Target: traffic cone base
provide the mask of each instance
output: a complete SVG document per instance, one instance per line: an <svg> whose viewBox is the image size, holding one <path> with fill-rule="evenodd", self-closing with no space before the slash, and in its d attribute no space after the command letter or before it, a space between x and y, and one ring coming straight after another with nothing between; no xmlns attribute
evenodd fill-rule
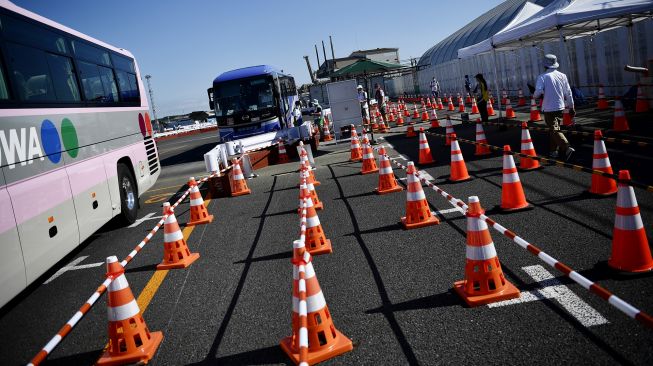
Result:
<svg viewBox="0 0 653 366"><path fill-rule="evenodd" d="M465 293L465 288L467 284L467 281L463 280L454 283L454 289L459 296L466 302L468 306L473 307L490 304L495 302L518 298L520 297L520 292L514 285L507 281L505 281L504 288L500 291L492 294L482 295L469 295Z"/></svg>
<svg viewBox="0 0 653 366"><path fill-rule="evenodd" d="M618 190L616 186L615 180L610 178L604 177L594 174L592 174L592 180L590 189L588 191L590 194L598 196L610 196L616 194ZM609 174L613 174L611 167ZM595 169L596 170L604 170L602 169Z"/></svg>
<svg viewBox="0 0 653 366"><path fill-rule="evenodd" d="M534 207L528 203L523 203L515 207L510 206L512 205L504 204L506 205L505 207L503 202L499 208L502 212L513 212L531 209ZM502 199L503 201L503 196ZM505 200L508 201L510 200Z"/></svg>
<svg viewBox="0 0 653 366"><path fill-rule="evenodd" d="M439 219L431 214L431 217L430 217L424 221L422 221L414 223L408 223L408 221L407 217L402 217L401 220L401 224L405 227L403 228L407 230L420 228L433 225L436 225L440 223Z"/></svg>
<svg viewBox="0 0 653 366"><path fill-rule="evenodd" d="M374 166L376 167L371 168L368 170L361 171L361 174L364 175L371 174L379 171L378 167Z"/></svg>
<svg viewBox="0 0 653 366"><path fill-rule="evenodd" d="M378 187L374 189L374 192L377 194L381 195L386 194L403 191L404 189L402 186L396 185L394 187L385 189L379 189Z"/></svg>
<svg viewBox="0 0 653 366"><path fill-rule="evenodd" d="M332 335L335 334L334 336L335 342L327 348L315 351L309 351L308 356L308 364L311 365L319 363L340 355L353 350L353 345L351 340L349 339L337 329L332 329ZM288 336L281 341L280 345L283 350L295 364L299 364L299 349L293 350L292 346L293 340L293 336Z"/></svg>
<svg viewBox="0 0 653 366"><path fill-rule="evenodd" d="M307 251L312 255L316 255L329 254L333 252L330 238L322 241L317 238L312 238L311 243L307 242ZM308 238L308 232L307 234L307 240Z"/></svg>
<svg viewBox="0 0 653 366"><path fill-rule="evenodd" d="M520 158L520 165L518 168L519 171L529 171L543 169L544 167L540 165L533 167L524 167L521 165L525 164L525 161L535 161L535 160L528 158Z"/></svg>
<svg viewBox="0 0 653 366"><path fill-rule="evenodd" d="M204 217L193 217L193 213L191 211L191 221L186 224L187 228L188 226L192 226L210 223L213 221L214 217L213 215L209 215Z"/></svg>
<svg viewBox="0 0 653 366"><path fill-rule="evenodd" d="M106 351L97 362L96 365L111 366L139 363L145 364L154 357L155 353L163 339L163 334L160 330L156 332L148 332L149 336L149 339L143 346L139 347L136 353L120 355L110 355L110 351ZM119 327L125 333L124 337L127 338L132 325L128 321L124 321ZM110 334L112 331L119 333L119 331L112 326L110 326ZM140 316L142 322L142 316Z"/></svg>
<svg viewBox="0 0 653 366"><path fill-rule="evenodd" d="M173 263L163 263L167 261L165 261L156 266L157 270L174 269L181 269L186 268L189 266L200 257L200 253L190 253L189 255L187 254L184 258L177 261ZM181 258L181 255L177 256ZM175 243L170 244L174 245Z"/></svg>
<svg viewBox="0 0 653 366"><path fill-rule="evenodd" d="M237 192L232 192L231 195L233 197L235 197L250 194L251 192L252 191L248 188L245 190L244 190Z"/></svg>
<svg viewBox="0 0 653 366"><path fill-rule="evenodd" d="M622 230L614 227L613 237L619 237L620 242L623 243L621 250L613 250L610 258L608 261L608 266L619 271L638 273L653 271L653 261L652 261L645 230ZM634 256L628 254L635 253L648 253L648 255ZM627 250L622 247L629 246Z"/></svg>

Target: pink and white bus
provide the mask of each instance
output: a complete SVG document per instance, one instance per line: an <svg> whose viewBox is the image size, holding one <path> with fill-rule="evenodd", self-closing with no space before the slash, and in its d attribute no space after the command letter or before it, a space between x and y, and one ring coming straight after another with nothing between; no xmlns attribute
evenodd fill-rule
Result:
<svg viewBox="0 0 653 366"><path fill-rule="evenodd" d="M19 7L6 0L0 0L0 269L0 307L4 305L103 225L116 216L128 224L136 219L139 196L155 183L161 172L150 119L148 103L137 64L130 52L107 44Z"/></svg>

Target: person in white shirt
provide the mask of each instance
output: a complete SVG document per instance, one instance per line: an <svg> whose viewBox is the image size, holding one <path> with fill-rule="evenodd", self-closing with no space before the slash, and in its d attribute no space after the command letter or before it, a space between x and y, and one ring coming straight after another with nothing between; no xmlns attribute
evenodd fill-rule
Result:
<svg viewBox="0 0 653 366"><path fill-rule="evenodd" d="M368 121L369 119L369 107L367 99L368 99L368 95L367 94L363 89L362 85L358 85L357 88L357 98L360 104L361 108L361 113L362 117L367 119Z"/></svg>
<svg viewBox="0 0 653 366"><path fill-rule="evenodd" d="M430 85L432 96L436 98L439 97L439 92L440 86L435 76L434 76L431 82L430 81Z"/></svg>
<svg viewBox="0 0 653 366"><path fill-rule="evenodd" d="M551 54L544 55L544 66L546 70L544 73L538 76L533 97L536 99L543 95L544 97L542 108L544 119L550 131L550 149L552 157L557 158L559 154L568 160L575 150L570 145L564 134L560 132L560 124L563 118L563 111L565 107L565 100L567 101L570 115L574 118L575 114L574 103L569 83L566 75L556 70L559 66L556 55Z"/></svg>

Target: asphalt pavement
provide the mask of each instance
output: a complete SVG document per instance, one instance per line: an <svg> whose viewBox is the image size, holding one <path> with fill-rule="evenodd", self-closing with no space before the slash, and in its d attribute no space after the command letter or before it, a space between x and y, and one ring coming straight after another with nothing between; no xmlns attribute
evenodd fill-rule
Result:
<svg viewBox="0 0 653 366"><path fill-rule="evenodd" d="M349 144L321 146L316 158L317 192L325 210L317 211L327 238L332 240L334 253L314 257L314 266L336 328L354 341L354 350L324 364L373 364L392 365L415 364L630 364L649 365L653 363L653 331L632 320L495 231L491 232L506 279L522 290L522 302L470 308L451 290L454 282L464 278L466 219L436 192L426 189L427 199L441 221L440 225L405 231L398 222L405 213L406 192L375 196L378 175L359 175L361 164L349 162ZM187 269L162 272L155 269L162 256L161 233L128 265L125 273L151 331L162 330L165 338L151 365L245 365L292 364L277 344L291 332L292 241L299 237L297 161L257 170L258 177L247 181L253 194L232 198L212 198L207 207L216 219L210 224L196 227L187 237L190 249L201 254L200 259ZM501 194L501 155L475 158L473 145L461 145L472 181L449 184L449 149L439 137L427 137L437 164L422 168L438 186L461 200L477 194L488 216L643 311L653 314L653 274L625 275L610 271L605 264L610 255L616 197L598 198L586 195L591 175L555 166L519 174L528 200L535 208L505 215L497 211ZM104 266L67 271L45 285L33 286L0 313L0 365L25 364L88 298L103 279ZM167 196L177 196L189 175L200 176L203 169L202 154L216 143L207 133L158 143L163 169L157 185L143 196L139 217L160 216L160 206ZM107 342L106 300L104 296L47 360L52 365L93 364ZM108 255L126 256L156 222L148 219L129 229L107 225L43 278L43 282L71 261L88 255L79 265L102 262ZM631 146L607 145L614 170L628 167L638 179L650 182L650 150ZM392 133L375 136L400 163L418 158L418 138L405 138L401 128ZM519 147L520 129L485 126L490 145ZM647 232L650 238L653 219L653 193L635 189ZM591 140L574 140L574 163L591 166ZM548 144L546 133L531 132L538 154L546 155ZM474 139L474 125L456 125L456 131L461 138ZM175 210L180 223L188 221L188 200ZM393 166L401 185L406 174Z"/></svg>

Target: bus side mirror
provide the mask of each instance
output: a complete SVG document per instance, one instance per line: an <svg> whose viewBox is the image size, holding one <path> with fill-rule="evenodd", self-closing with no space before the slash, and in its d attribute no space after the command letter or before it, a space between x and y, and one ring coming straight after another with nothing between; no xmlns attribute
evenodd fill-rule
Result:
<svg viewBox="0 0 653 366"><path fill-rule="evenodd" d="M214 110L215 108L215 103L213 99L213 88L208 88L207 91L209 102L210 110Z"/></svg>

